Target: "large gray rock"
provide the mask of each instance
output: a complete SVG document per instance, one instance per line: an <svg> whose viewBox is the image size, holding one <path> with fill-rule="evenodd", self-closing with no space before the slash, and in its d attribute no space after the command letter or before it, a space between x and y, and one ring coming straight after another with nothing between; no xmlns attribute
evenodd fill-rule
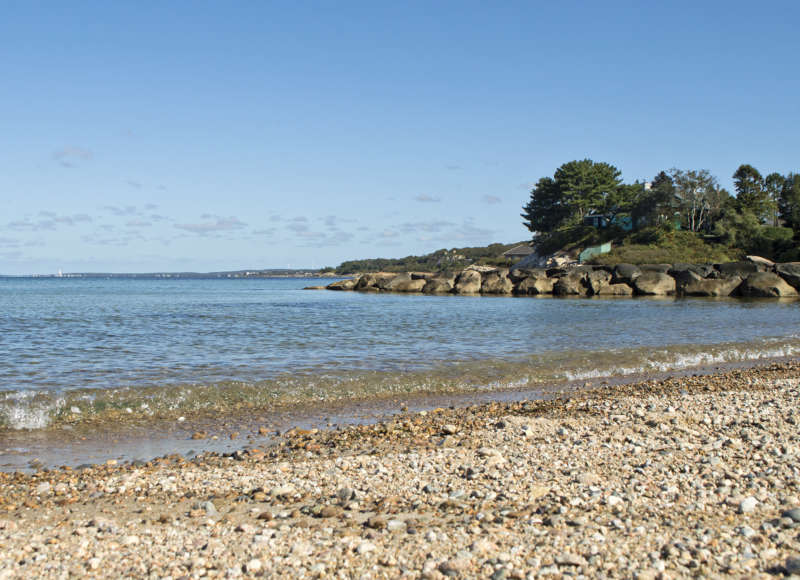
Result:
<svg viewBox="0 0 800 580"><path fill-rule="evenodd" d="M780 263L775 265L775 272L790 285L797 290L800 291L800 262L793 262L789 263Z"/></svg>
<svg viewBox="0 0 800 580"><path fill-rule="evenodd" d="M682 291L682 288L690 284L704 280L704 277L692 270L686 269L688 270L672 270L667 274L675 279L677 288L679 293Z"/></svg>
<svg viewBox="0 0 800 580"><path fill-rule="evenodd" d="M672 266L671 264L661 263L663 264L644 264L638 266L642 272L649 272L668 273Z"/></svg>
<svg viewBox="0 0 800 580"><path fill-rule="evenodd" d="M428 294L440 294L452 292L455 277L451 275L439 275L427 280L422 292Z"/></svg>
<svg viewBox="0 0 800 580"><path fill-rule="evenodd" d="M518 268L514 267L509 273L508 276L515 285L527 278L547 278L547 270L543 268Z"/></svg>
<svg viewBox="0 0 800 580"><path fill-rule="evenodd" d="M739 287L737 293L742 296L749 297L784 297L797 296L799 293L782 278L776 274L768 272L758 272L749 275Z"/></svg>
<svg viewBox="0 0 800 580"><path fill-rule="evenodd" d="M355 284L354 289L360 291L365 291L382 289L390 281L396 276L396 274L388 273L369 273L361 276L357 279Z"/></svg>
<svg viewBox="0 0 800 580"><path fill-rule="evenodd" d="M587 281L587 273L576 269L568 272L557 280L553 287L553 294L562 296L569 295L578 295L580 296L587 295L589 291Z"/></svg>
<svg viewBox="0 0 800 580"><path fill-rule="evenodd" d="M586 276L586 282L590 294L599 294L600 289L608 285L613 275L609 272L601 269L590 271Z"/></svg>
<svg viewBox="0 0 800 580"><path fill-rule="evenodd" d="M513 292L518 295L528 295L551 294L553 293L553 287L556 279L546 277L528 277L518 283Z"/></svg>
<svg viewBox="0 0 800 580"><path fill-rule="evenodd" d="M687 283L683 285L679 285L679 293L686 296L724 297L732 295L743 280L737 276L713 279L701 279Z"/></svg>
<svg viewBox="0 0 800 580"><path fill-rule="evenodd" d="M702 278L707 278L713 272L715 272L714 266L710 264L699 264L677 263L672 265L667 273L680 282L679 277L685 275L684 272L690 272Z"/></svg>
<svg viewBox="0 0 800 580"><path fill-rule="evenodd" d="M633 287L637 295L670 295L675 293L676 287L676 282L672 277L664 273L648 271L642 273L633 280Z"/></svg>
<svg viewBox="0 0 800 580"><path fill-rule="evenodd" d="M334 282L325 287L329 290L334 290L338 291L349 290L353 290L357 281L350 279L340 281Z"/></svg>
<svg viewBox="0 0 800 580"><path fill-rule="evenodd" d="M487 294L511 294L513 289L513 283L507 276L507 271L503 270L497 270L499 271L489 273L484 276L483 277L480 293Z"/></svg>
<svg viewBox="0 0 800 580"><path fill-rule="evenodd" d="M715 268L719 273L719 277L732 276L739 276L745 279L750 273L763 272L767 270L766 266L748 261L742 261L738 262L731 262L715 264Z"/></svg>
<svg viewBox="0 0 800 580"><path fill-rule="evenodd" d="M635 265L622 263L615 266L613 272L612 283L622 283L631 284L635 278L641 274L641 269Z"/></svg>
<svg viewBox="0 0 800 580"><path fill-rule="evenodd" d="M633 293L633 289L629 285L622 283L610 284L610 283L601 286L595 294L599 296L631 296Z"/></svg>
<svg viewBox="0 0 800 580"><path fill-rule="evenodd" d="M453 291L458 294L476 294L480 291L482 283L482 278L480 272L473 270L464 270L457 276L454 286Z"/></svg>
<svg viewBox="0 0 800 580"><path fill-rule="evenodd" d="M408 274L400 274L389 281L385 286L385 290L393 292L421 292L426 284L426 280L422 279L414 279Z"/></svg>

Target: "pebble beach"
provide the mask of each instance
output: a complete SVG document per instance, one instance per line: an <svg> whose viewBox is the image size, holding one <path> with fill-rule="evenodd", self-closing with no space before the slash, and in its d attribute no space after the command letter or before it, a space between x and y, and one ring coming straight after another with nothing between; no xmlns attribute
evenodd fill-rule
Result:
<svg viewBox="0 0 800 580"><path fill-rule="evenodd" d="M231 454L205 454L189 460L176 453L145 462L0 474L0 578L230 578L241 577L329 578L670 578L699 577L770 578L800 575L800 434L797 411L800 392L800 361L790 361L708 375L670 378L582 391L555 400L494 403L400 414L385 422L325 431L290 429L274 447L244 448Z"/></svg>

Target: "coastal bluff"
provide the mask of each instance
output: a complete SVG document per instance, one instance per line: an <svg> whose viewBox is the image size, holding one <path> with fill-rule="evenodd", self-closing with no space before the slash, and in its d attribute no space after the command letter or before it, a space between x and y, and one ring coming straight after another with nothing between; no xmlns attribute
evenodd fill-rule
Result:
<svg viewBox="0 0 800 580"><path fill-rule="evenodd" d="M403 273L369 273L332 283L326 286L310 288L344 291L474 295L495 295L616 296L781 297L797 297L800 293L800 262L775 263L756 257L745 261L713 264L653 264L581 265L570 267L538 268L497 268L482 266L470 266L458 272L444 273L411 272Z"/></svg>

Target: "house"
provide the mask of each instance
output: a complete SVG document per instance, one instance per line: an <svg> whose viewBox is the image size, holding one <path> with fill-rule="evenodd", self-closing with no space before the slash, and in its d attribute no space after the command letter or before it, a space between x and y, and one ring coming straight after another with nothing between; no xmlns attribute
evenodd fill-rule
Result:
<svg viewBox="0 0 800 580"><path fill-rule="evenodd" d="M583 224L599 229L603 229L611 225L616 225L625 231L629 231L633 229L633 224L630 216L614 216L610 218L605 214L591 212L583 218Z"/></svg>
<svg viewBox="0 0 800 580"><path fill-rule="evenodd" d="M529 244L521 244L510 249L503 253L502 256L508 259L520 259L528 256L535 251L533 247Z"/></svg>

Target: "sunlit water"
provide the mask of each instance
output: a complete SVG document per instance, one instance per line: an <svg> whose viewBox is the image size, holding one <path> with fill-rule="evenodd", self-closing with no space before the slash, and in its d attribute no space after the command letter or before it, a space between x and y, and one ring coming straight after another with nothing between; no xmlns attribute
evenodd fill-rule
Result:
<svg viewBox="0 0 800 580"><path fill-rule="evenodd" d="M265 406L295 402L381 396L392 393L502 388L643 372L687 368L697 365L794 355L800 351L800 302L684 299L577 299L401 295L301 290L304 286L331 282L305 279L197 280L80 279L0 278L0 427L39 428L56 421L96 415L110 409L149 414L238 405Z"/></svg>

